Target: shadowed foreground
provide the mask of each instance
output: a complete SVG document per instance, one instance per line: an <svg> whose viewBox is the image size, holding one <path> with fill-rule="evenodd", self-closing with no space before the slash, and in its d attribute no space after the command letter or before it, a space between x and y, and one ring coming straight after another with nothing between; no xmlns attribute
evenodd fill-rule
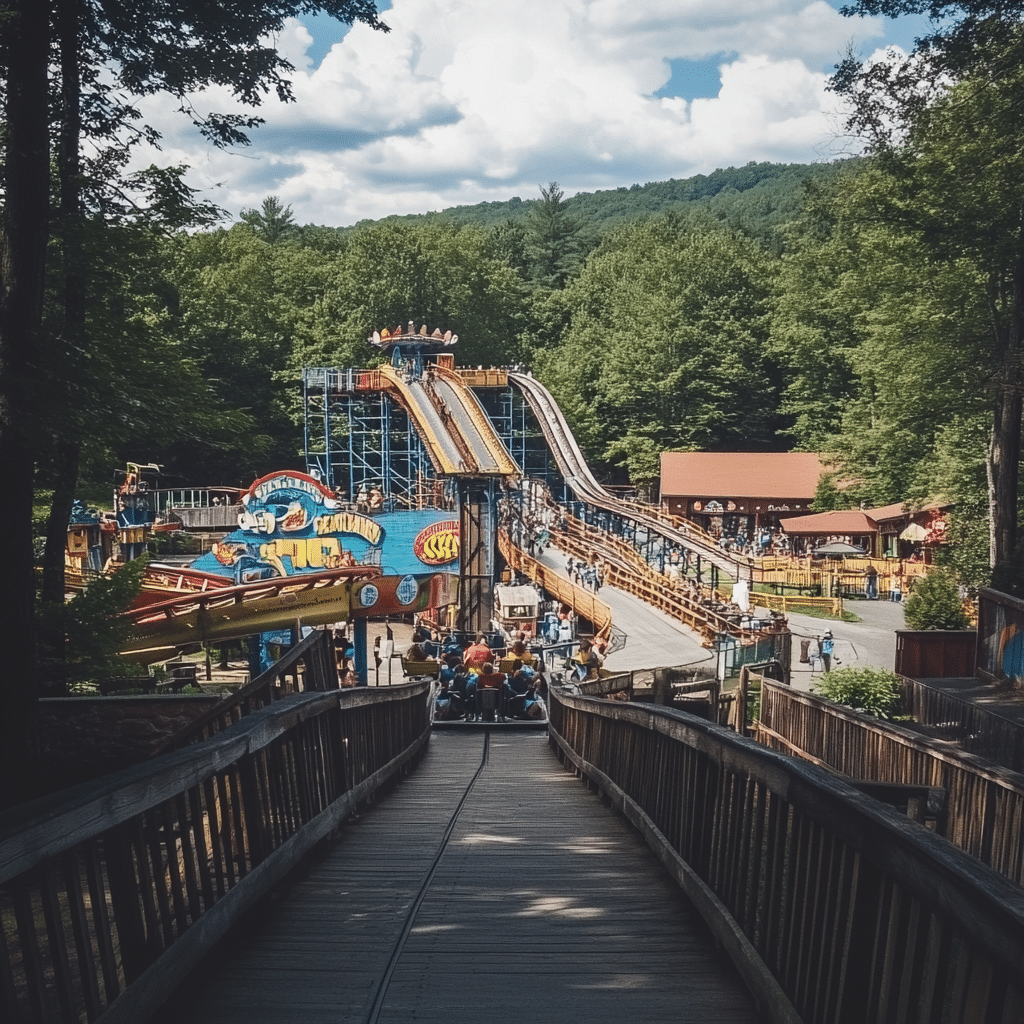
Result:
<svg viewBox="0 0 1024 1024"><path fill-rule="evenodd" d="M374 1021L481 1022L647 1021L754 1022L757 1014L732 969L715 953L705 929L648 850L623 821L561 768L541 734L436 731L421 766L377 806L346 826L329 853L274 902L257 927L247 929L207 973L168 1009L166 1020L256 1024ZM486 759L445 844L445 832L486 753Z"/></svg>

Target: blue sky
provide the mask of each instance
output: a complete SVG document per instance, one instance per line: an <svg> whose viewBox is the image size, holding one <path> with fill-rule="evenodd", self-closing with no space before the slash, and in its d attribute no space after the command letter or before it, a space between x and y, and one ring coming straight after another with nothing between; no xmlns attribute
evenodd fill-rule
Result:
<svg viewBox="0 0 1024 1024"><path fill-rule="evenodd" d="M290 23L276 43L296 67L293 105L268 101L259 111L268 123L252 132L252 146L228 152L211 151L160 96L146 100L145 113L165 134L161 161L190 164L190 181L235 216L273 193L292 207L298 221L337 225L398 213L424 212L461 204L537 195L539 184L558 180L568 194L696 174L759 160L811 162L855 153L858 141L844 137L838 99L825 90L828 74L849 46L868 59L894 44L906 48L928 27L922 19L846 19L826 0L734 0L726 9L699 0L413 0L395 0L384 9L388 35L319 18ZM193 101L202 109L232 109L231 97L214 91Z"/></svg>

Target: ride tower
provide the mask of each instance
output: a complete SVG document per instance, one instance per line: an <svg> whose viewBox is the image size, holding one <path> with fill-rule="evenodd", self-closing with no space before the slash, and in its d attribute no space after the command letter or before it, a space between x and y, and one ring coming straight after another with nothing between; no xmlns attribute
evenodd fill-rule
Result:
<svg viewBox="0 0 1024 1024"><path fill-rule="evenodd" d="M497 497L503 488L521 476L521 469L500 438L483 407L455 369L453 347L459 339L449 331L417 329L411 320L407 327L374 331L367 341L387 355L387 361L374 370L305 368L303 378L306 462L309 474L359 508L390 510L439 509L456 513L460 524L459 545L460 595L456 627L471 633L490 629L496 570Z"/></svg>

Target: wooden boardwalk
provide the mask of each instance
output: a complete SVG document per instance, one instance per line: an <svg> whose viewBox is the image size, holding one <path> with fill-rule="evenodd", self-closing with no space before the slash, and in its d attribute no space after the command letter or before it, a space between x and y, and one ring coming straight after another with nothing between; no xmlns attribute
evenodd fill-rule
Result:
<svg viewBox="0 0 1024 1024"><path fill-rule="evenodd" d="M715 952L702 923L628 825L559 765L542 732L436 731L420 767L379 804L348 825L326 854L280 895L166 1011L160 1020L201 1024L276 1024L440 1022L444 1024L606 1022L754 1022L758 1015L730 966Z"/></svg>

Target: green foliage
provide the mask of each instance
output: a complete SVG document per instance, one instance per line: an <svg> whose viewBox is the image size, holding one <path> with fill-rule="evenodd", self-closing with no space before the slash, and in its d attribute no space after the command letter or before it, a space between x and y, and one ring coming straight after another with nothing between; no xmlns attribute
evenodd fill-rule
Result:
<svg viewBox="0 0 1024 1024"><path fill-rule="evenodd" d="M784 245L788 226L800 210L805 182L830 179L835 173L834 164L777 164L752 162L741 168L719 169L709 174L579 194L564 200L566 212L587 226L588 235L598 238L627 223L673 213L714 228L728 227L760 241L765 247L779 252ZM506 224L518 224L525 228L535 206L545 201L515 197L508 200L448 208L439 212L390 217L379 223L423 224L443 222L490 229Z"/></svg>
<svg viewBox="0 0 1024 1024"><path fill-rule="evenodd" d="M38 612L41 633L64 636L65 648L62 657L40 658L39 667L40 677L45 689L58 692L81 683L97 682L103 677L131 675L138 667L117 655L130 634L127 622L118 616L128 609L139 592L146 561L144 557L128 563L116 572L93 580L86 589L64 604L41 603Z"/></svg>
<svg viewBox="0 0 1024 1024"><path fill-rule="evenodd" d="M832 472L826 472L821 474L817 483L813 500L809 508L815 512L842 510L848 507L848 501L837 485L837 474Z"/></svg>
<svg viewBox="0 0 1024 1024"><path fill-rule="evenodd" d="M581 226L578 220L568 212L563 191L555 181L546 186L540 186L541 199L532 206L528 220L528 248L533 260L534 274L538 281L551 288L561 288L576 269L580 261L581 247Z"/></svg>
<svg viewBox="0 0 1024 1024"><path fill-rule="evenodd" d="M957 579L949 570L939 567L934 567L914 585L913 591L904 603L904 613L908 627L919 630L938 629L944 630L965 629L969 624L963 605L963 599Z"/></svg>
<svg viewBox="0 0 1024 1024"><path fill-rule="evenodd" d="M260 210L252 209L243 209L240 214L240 221L252 227L258 237L269 244L275 244L295 235L298 229L295 223L291 207L284 207L277 196L269 196L263 200Z"/></svg>
<svg viewBox="0 0 1024 1024"><path fill-rule="evenodd" d="M879 718L891 718L897 709L900 698L898 679L894 673L870 668L841 668L822 675L815 688L819 695L837 703Z"/></svg>
<svg viewBox="0 0 1024 1024"><path fill-rule="evenodd" d="M535 354L538 373L555 395L590 457L625 467L639 484L655 475L654 454L667 450L771 448L777 427L775 370L765 355L771 278L770 261L756 245L732 232L717 229L703 233L669 218L627 225L609 234L566 288L561 301L570 318L559 347Z"/></svg>

